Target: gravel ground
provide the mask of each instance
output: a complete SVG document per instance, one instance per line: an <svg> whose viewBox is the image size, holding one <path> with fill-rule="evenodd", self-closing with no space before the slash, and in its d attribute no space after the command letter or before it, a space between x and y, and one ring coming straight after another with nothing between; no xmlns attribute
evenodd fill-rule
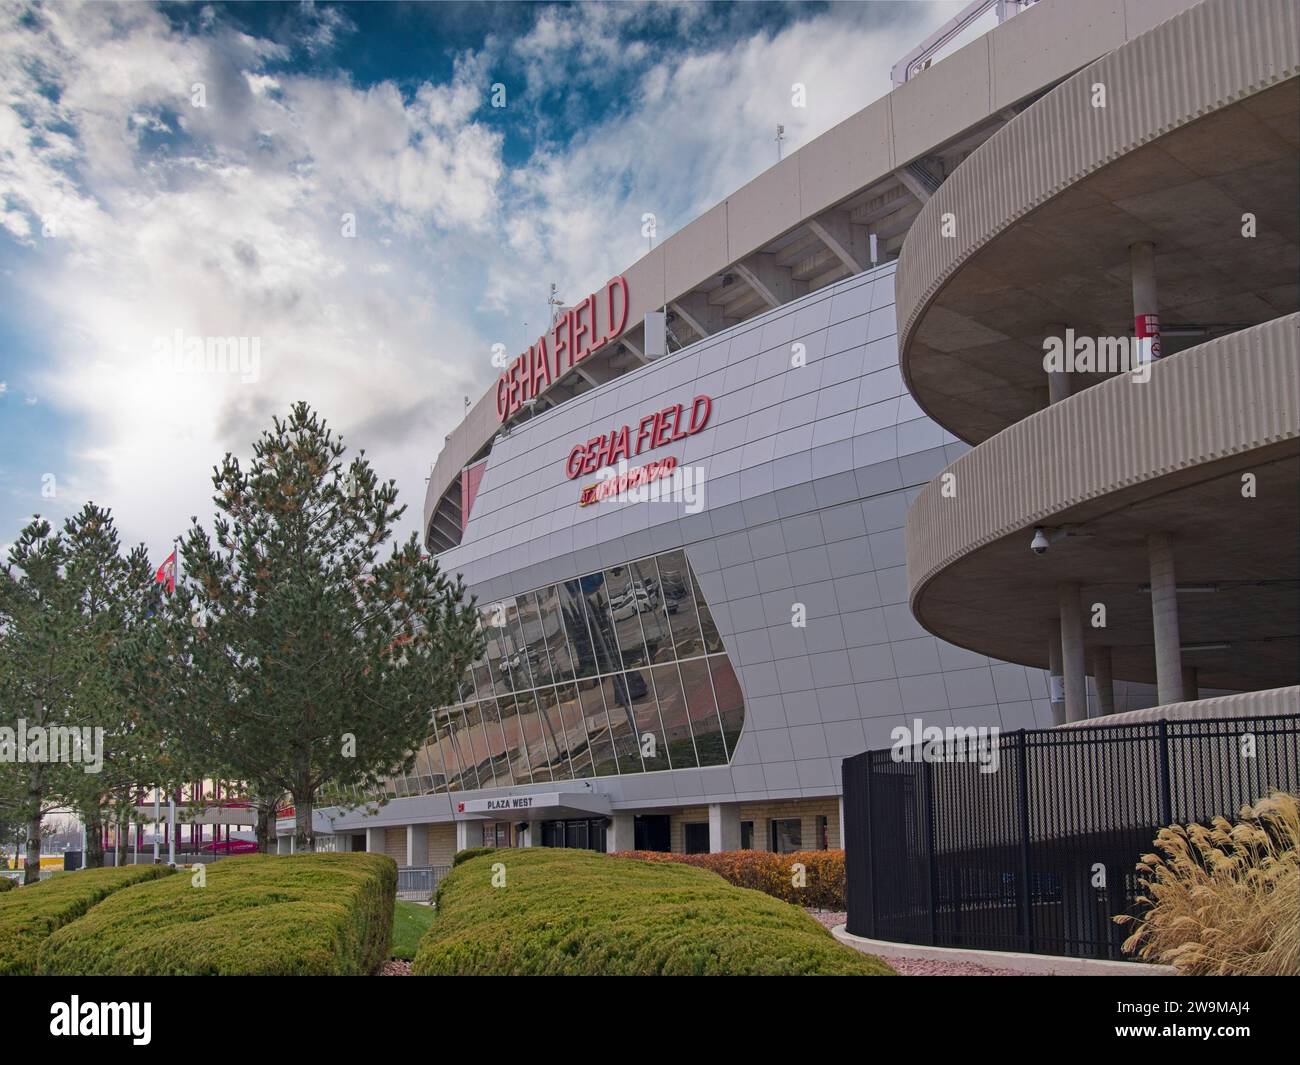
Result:
<svg viewBox="0 0 1300 1065"><path fill-rule="evenodd" d="M914 958L889 958L884 960L901 975L910 976L1014 976L1019 974L1011 970L991 967L972 962L942 961ZM807 912L829 930L846 922L846 913L808 909Z"/></svg>
<svg viewBox="0 0 1300 1065"><path fill-rule="evenodd" d="M411 976L411 962L402 960L389 960L383 964L377 975L384 976Z"/></svg>

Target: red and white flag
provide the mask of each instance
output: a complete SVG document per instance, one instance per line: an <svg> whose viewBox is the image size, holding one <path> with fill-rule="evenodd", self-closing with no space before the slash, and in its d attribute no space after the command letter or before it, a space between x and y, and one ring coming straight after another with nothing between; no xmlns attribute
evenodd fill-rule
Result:
<svg viewBox="0 0 1300 1065"><path fill-rule="evenodd" d="M158 569L155 576L155 582L164 585L166 592L170 594L175 592L176 572L176 551L174 550Z"/></svg>

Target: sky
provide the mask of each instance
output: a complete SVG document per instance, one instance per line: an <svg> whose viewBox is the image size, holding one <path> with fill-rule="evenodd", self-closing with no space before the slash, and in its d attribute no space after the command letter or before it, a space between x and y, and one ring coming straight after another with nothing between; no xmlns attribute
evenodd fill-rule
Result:
<svg viewBox="0 0 1300 1065"><path fill-rule="evenodd" d="M641 216L652 211L662 240L776 162L775 124L784 124L787 154L889 91L891 65L965 4L924 0L817 3L26 4L0 0L0 550L36 512L59 523L89 500L111 508L125 544L144 543L159 562L194 514L211 528L212 469L228 451L246 460L253 440L296 400L307 400L400 491L402 539L419 530L427 476L446 436L493 381L492 345L516 352L542 331L549 283L578 299L645 253ZM228 360L184 358L211 338L239 338ZM805 107L794 107L793 84L805 85Z"/></svg>

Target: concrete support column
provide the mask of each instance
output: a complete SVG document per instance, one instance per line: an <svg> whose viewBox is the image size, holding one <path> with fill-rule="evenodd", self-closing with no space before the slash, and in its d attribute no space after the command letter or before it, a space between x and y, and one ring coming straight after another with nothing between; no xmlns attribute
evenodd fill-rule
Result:
<svg viewBox="0 0 1300 1065"><path fill-rule="evenodd" d="M1166 532L1148 535L1147 542L1149 559L1155 658L1159 706L1184 700L1174 559L1171 538Z"/></svg>
<svg viewBox="0 0 1300 1065"><path fill-rule="evenodd" d="M1111 649L1107 647L1097 647L1093 651L1094 678L1097 695L1097 716L1106 716L1115 713Z"/></svg>
<svg viewBox="0 0 1300 1065"><path fill-rule="evenodd" d="M635 816L630 813L611 813L610 818L610 825L607 829L607 853L635 850Z"/></svg>
<svg viewBox="0 0 1300 1065"><path fill-rule="evenodd" d="M1047 372L1049 395L1049 405L1053 405L1070 396L1072 388L1069 372ZM1045 337L1059 337L1064 346L1066 339L1067 324L1062 322L1052 322L1045 325Z"/></svg>
<svg viewBox="0 0 1300 1065"><path fill-rule="evenodd" d="M1159 331L1159 312L1155 268L1155 245L1150 242L1138 242L1130 245L1130 257L1135 333L1139 337L1148 336L1144 358L1152 361L1161 358Z"/></svg>
<svg viewBox="0 0 1300 1065"><path fill-rule="evenodd" d="M529 848L542 846L542 823L537 821L530 821L527 828L517 836L517 846Z"/></svg>
<svg viewBox="0 0 1300 1065"><path fill-rule="evenodd" d="M407 866L424 867L429 865L428 854L428 826L424 824L413 824L407 826Z"/></svg>
<svg viewBox="0 0 1300 1065"><path fill-rule="evenodd" d="M482 830L480 821L466 819L456 821L456 851L482 846Z"/></svg>
<svg viewBox="0 0 1300 1065"><path fill-rule="evenodd" d="M366 830L366 851L369 853L385 853L385 828L368 827Z"/></svg>
<svg viewBox="0 0 1300 1065"><path fill-rule="evenodd" d="M1062 670L1065 693L1065 718L1068 723L1087 719L1087 695L1082 613L1079 584L1072 582L1063 582L1058 587L1058 603L1060 614L1062 657Z"/></svg>
<svg viewBox="0 0 1300 1065"><path fill-rule="evenodd" d="M1062 656L1061 625L1058 618L1049 620L1049 695L1053 725L1058 726L1065 722L1065 709L1064 686L1062 670Z"/></svg>
<svg viewBox="0 0 1300 1065"><path fill-rule="evenodd" d="M739 805L734 804L709 804L709 847L711 853L735 851L740 849L740 826Z"/></svg>
<svg viewBox="0 0 1300 1065"><path fill-rule="evenodd" d="M1197 668L1189 664L1184 664L1182 668L1183 700L1188 701L1194 701L1199 698Z"/></svg>

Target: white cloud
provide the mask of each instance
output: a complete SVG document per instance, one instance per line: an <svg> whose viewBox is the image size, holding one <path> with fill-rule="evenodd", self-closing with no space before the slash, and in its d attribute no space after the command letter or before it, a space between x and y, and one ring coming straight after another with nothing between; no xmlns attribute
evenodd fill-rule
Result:
<svg viewBox="0 0 1300 1065"><path fill-rule="evenodd" d="M152 7L132 5L0 7L0 228L25 251L8 284L28 321L44 326L48 355L29 377L42 402L77 425L59 495L111 504L127 538L164 543L195 514L210 515L210 470L227 449L246 455L252 438L292 401L306 398L371 457L383 477L396 476L412 530L418 527L426 476L443 440L490 379L489 348L498 322L543 315L548 280L574 299L642 255L641 213L658 214L661 239L774 162L774 123L784 122L791 150L887 90L889 65L919 38L917 27L881 29L858 8L841 7L727 48L701 30L659 54L624 37L635 18L697 24L707 16L691 5L639 11L633 4L540 10L533 32L511 44L494 41L457 59L450 79L402 91L390 82L358 87L344 74L291 73L286 46L238 32L205 7L196 33L183 33ZM527 164L508 171L502 160L504 142L484 99L502 59L524 65L524 81L537 92L617 91L618 112L559 144L544 139L555 127L538 114L539 149ZM181 375L155 367L155 343L179 330L186 336L258 338L262 363L254 385L229 374ZM322 54L354 28L332 8L307 7L295 45ZM793 81L808 85L808 109L789 106ZM193 106L195 86L202 85L206 107Z"/></svg>
<svg viewBox="0 0 1300 1065"><path fill-rule="evenodd" d="M227 449L246 454L254 436L295 399L308 399L344 432L365 426L354 444L365 446L383 476L397 476L417 528L424 474L471 381L463 352L486 346L427 256L427 235L443 230L480 231L493 220L500 139L471 120L476 98L469 65L446 86L426 86L406 102L391 84L362 90L343 80L277 75L274 93L261 68L280 48L212 24L206 36L182 37L157 12L133 4L85 8L43 7L33 24L8 7L0 15L0 139L0 225L34 252L9 280L28 316L48 326L49 357L30 374L37 391L81 428L69 445L77 478L60 478L62 498L76 489L112 506L131 538L166 538L193 514L210 515L210 469ZM155 343L178 330L195 337L258 337L262 363L256 384L241 384L238 375L185 375L155 367ZM185 130L160 148L144 139L170 129L169 114ZM191 107L191 85L206 83L207 108ZM356 214L356 238L342 236L343 213ZM382 248L377 238L395 229L409 238Z"/></svg>

